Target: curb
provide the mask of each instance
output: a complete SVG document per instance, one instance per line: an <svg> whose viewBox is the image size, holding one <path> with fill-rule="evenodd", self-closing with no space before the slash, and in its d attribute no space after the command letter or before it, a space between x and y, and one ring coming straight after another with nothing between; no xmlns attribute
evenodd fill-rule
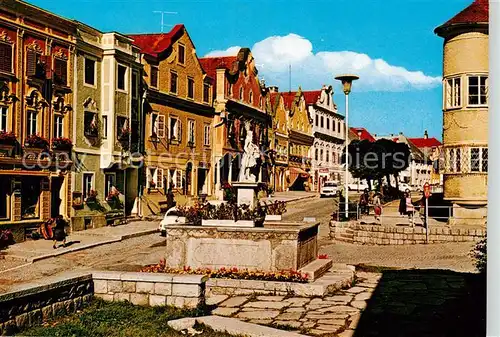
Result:
<svg viewBox="0 0 500 337"><path fill-rule="evenodd" d="M0 271L0 274L4 272L13 270L33 263L42 260L59 256L66 254L75 252L99 246L119 242L127 239L134 238L149 235L158 232L157 228L153 230L151 229L125 235L111 239L103 241L87 244L82 246L76 247L61 251L56 252L49 254L34 257L30 258L25 258L18 256L11 256L11 258L27 262L28 263L6 270Z"/></svg>

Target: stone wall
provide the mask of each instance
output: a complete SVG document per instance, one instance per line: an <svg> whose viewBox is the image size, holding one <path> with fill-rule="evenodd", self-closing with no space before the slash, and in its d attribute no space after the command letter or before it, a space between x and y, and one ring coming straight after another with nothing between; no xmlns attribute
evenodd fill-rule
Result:
<svg viewBox="0 0 500 337"><path fill-rule="evenodd" d="M426 244L426 229L422 227L387 227L379 225L364 225L354 222L342 222L330 221L330 238L336 240L352 243L379 245ZM475 242L481 240L486 234L486 228L459 228L437 227L431 227L429 231L429 243L462 242Z"/></svg>
<svg viewBox="0 0 500 337"><path fill-rule="evenodd" d="M72 313L82 308L83 304L91 300L93 292L92 274L74 276L70 277L66 276L48 279L43 283L27 284L13 291L0 295L0 335L12 335L17 332L30 326L38 324L51 318L56 316L60 316Z"/></svg>
<svg viewBox="0 0 500 337"><path fill-rule="evenodd" d="M93 274L94 290L95 296L107 301L129 301L134 304L156 306L166 305L180 307L196 308L205 304L205 283L208 277L200 275L177 275L148 273L126 272L97 272Z"/></svg>

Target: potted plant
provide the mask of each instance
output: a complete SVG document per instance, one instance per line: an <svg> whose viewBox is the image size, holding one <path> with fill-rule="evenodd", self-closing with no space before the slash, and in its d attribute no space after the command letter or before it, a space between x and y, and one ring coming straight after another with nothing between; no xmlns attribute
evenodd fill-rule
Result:
<svg viewBox="0 0 500 337"><path fill-rule="evenodd" d="M90 190L85 201L86 201L87 204L91 203L95 203L97 200L97 195L98 195L97 191L93 190Z"/></svg>
<svg viewBox="0 0 500 337"><path fill-rule="evenodd" d="M0 145L4 145L13 146L17 142L17 138L15 134L13 132L1 131L0 132Z"/></svg>
<svg viewBox="0 0 500 337"><path fill-rule="evenodd" d="M286 202L284 201L276 201L272 203L270 203L265 205L265 214L266 212L265 220L268 221L280 221L282 220L282 216L286 211Z"/></svg>
<svg viewBox="0 0 500 337"><path fill-rule="evenodd" d="M27 148L41 149L44 150L48 148L49 146L49 142L46 138L42 137L37 134L32 134L25 139L24 146Z"/></svg>
<svg viewBox="0 0 500 337"><path fill-rule="evenodd" d="M52 138L52 149L54 150L65 151L69 151L71 150L73 146L72 142L69 138L63 137Z"/></svg>
<svg viewBox="0 0 500 337"><path fill-rule="evenodd" d="M233 189L232 185L227 182L224 182L222 186L223 192L223 200L226 201L230 201L234 199L235 197L234 189Z"/></svg>

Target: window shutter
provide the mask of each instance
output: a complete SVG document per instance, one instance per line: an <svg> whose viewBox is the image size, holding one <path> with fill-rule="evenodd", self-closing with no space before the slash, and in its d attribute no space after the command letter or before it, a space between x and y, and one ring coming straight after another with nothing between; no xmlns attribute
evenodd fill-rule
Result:
<svg viewBox="0 0 500 337"><path fill-rule="evenodd" d="M181 142L182 142L182 123L180 119L177 119L177 131L178 141Z"/></svg>
<svg viewBox="0 0 500 337"><path fill-rule="evenodd" d="M54 63L55 73L57 76L58 83L66 85L67 83L67 63L65 60L55 59Z"/></svg>
<svg viewBox="0 0 500 337"><path fill-rule="evenodd" d="M37 59L36 52L31 50L27 50L26 57L26 74L29 76L34 76L36 73L36 67Z"/></svg>
<svg viewBox="0 0 500 337"><path fill-rule="evenodd" d="M158 168L157 171L157 188L163 188L163 169Z"/></svg>
<svg viewBox="0 0 500 337"><path fill-rule="evenodd" d="M145 172L147 173L146 176L147 174L146 181L147 179L146 186L148 188L150 188L150 182L152 179L153 178L151 174L151 169L149 169Z"/></svg>
<svg viewBox="0 0 500 337"><path fill-rule="evenodd" d="M156 128L157 136L160 138L164 138L165 136L165 116L163 115L158 115L156 124L157 124Z"/></svg>
<svg viewBox="0 0 500 337"><path fill-rule="evenodd" d="M0 44L0 71L11 72L12 72L12 46L7 44L1 43Z"/></svg>

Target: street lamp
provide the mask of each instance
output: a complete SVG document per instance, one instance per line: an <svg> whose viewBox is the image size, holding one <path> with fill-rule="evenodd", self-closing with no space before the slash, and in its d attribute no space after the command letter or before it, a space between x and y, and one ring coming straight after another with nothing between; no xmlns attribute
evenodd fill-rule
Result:
<svg viewBox="0 0 500 337"><path fill-rule="evenodd" d="M346 219L350 219L348 217L348 135L349 131L348 116L348 98L351 91L352 83L354 80L358 80L359 78L358 76L350 74L340 75L335 77L335 79L341 81L343 87L343 91L345 95L345 150L345 180L344 184L345 192L345 211Z"/></svg>

